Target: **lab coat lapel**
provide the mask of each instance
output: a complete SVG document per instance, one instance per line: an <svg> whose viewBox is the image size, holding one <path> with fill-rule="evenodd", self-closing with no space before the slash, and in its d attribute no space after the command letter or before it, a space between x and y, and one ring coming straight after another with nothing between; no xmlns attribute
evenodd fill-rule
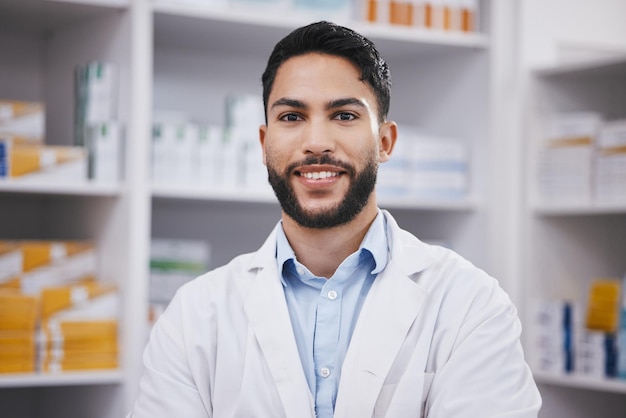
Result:
<svg viewBox="0 0 626 418"><path fill-rule="evenodd" d="M382 386L404 341L424 302L425 290L409 276L424 269L430 262L426 246L400 229L392 218L388 217L388 236L391 242L390 259L384 271L379 274L370 291L361 312L343 365L335 412L336 418L371 417Z"/></svg>
<svg viewBox="0 0 626 418"><path fill-rule="evenodd" d="M251 327L266 360L281 399L287 417L306 417L314 418L314 409L313 400L302 367L282 287L276 265L274 254L275 238L273 233L256 255L255 259L256 267L252 268L249 275L241 282L245 310Z"/></svg>

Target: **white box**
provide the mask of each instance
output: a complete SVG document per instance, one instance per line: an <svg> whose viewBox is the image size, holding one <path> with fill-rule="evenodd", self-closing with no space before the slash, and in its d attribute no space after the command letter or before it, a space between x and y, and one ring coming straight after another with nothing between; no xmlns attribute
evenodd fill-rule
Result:
<svg viewBox="0 0 626 418"><path fill-rule="evenodd" d="M120 124L115 121L108 121L91 125L88 129L86 139L86 144L88 151L88 178L92 181L98 183L118 183L121 177L122 145L122 132Z"/></svg>

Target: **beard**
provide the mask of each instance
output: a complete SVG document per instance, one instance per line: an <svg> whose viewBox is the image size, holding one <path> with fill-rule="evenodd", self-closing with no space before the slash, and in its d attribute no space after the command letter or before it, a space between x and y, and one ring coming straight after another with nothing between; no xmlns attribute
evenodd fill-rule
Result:
<svg viewBox="0 0 626 418"><path fill-rule="evenodd" d="M280 204L283 211L296 222L303 227L321 229L335 227L350 222L361 212L368 202L375 186L378 166L374 158L369 157L362 171L357 173L353 166L336 160L326 154L320 157L308 157L303 162L291 164L282 175L274 167L271 160L267 160L268 179ZM314 211L304 209L301 205L289 180L295 168L312 164L331 164L342 168L350 178L350 185L343 200L333 207Z"/></svg>

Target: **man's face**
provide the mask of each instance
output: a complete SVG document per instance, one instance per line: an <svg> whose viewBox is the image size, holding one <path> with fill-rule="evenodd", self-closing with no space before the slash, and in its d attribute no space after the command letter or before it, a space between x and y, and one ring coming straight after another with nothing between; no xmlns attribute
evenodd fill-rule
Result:
<svg viewBox="0 0 626 418"><path fill-rule="evenodd" d="M270 181L285 213L303 227L326 228L349 222L368 205L376 205L370 198L375 185L378 163L387 159L390 152L387 123L383 130L379 123L376 97L368 84L360 80L360 71L344 58L322 54L307 54L288 59L278 70L268 101L267 113L268 123L260 128L260 138Z"/></svg>

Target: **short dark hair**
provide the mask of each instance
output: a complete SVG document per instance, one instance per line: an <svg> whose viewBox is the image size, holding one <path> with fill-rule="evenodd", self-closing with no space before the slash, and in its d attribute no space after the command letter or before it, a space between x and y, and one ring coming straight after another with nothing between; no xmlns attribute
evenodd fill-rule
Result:
<svg viewBox="0 0 626 418"><path fill-rule="evenodd" d="M265 70L262 76L264 108L267 120L267 109L269 97L279 67L290 58L309 53L318 53L332 55L344 58L354 64L361 71L361 80L367 82L372 88L378 101L378 117L381 122L385 120L389 112L391 91L391 79L389 67L376 48L373 42L353 30L330 22L320 21L296 29L276 44L270 56Z"/></svg>

